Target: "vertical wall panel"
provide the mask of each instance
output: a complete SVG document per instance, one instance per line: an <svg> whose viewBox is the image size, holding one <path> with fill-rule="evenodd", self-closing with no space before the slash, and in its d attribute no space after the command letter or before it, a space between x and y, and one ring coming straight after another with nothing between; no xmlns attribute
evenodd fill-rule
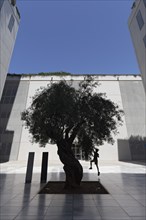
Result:
<svg viewBox="0 0 146 220"><path fill-rule="evenodd" d="M122 100L125 114L125 117L128 135L130 137L131 135L138 136L136 135L144 136L146 135L145 130L146 121L145 118L145 95L143 86L141 81L120 81L119 83L120 87Z"/></svg>
<svg viewBox="0 0 146 220"><path fill-rule="evenodd" d="M21 81L21 77L12 78L12 80L11 81L11 77L8 77L5 85L0 106L1 107L0 116L2 131L0 132L1 134L1 161L16 160L17 160L19 151L22 128L21 113L25 108L28 92L29 85L29 81Z"/></svg>

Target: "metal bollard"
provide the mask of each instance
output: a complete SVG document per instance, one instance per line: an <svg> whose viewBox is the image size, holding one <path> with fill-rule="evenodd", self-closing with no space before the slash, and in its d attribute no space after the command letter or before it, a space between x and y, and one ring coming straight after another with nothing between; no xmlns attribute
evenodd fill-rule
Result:
<svg viewBox="0 0 146 220"><path fill-rule="evenodd" d="M25 183L31 183L33 171L34 156L35 153L34 152L30 152L28 158L27 166L27 170L26 174Z"/></svg>
<svg viewBox="0 0 146 220"><path fill-rule="evenodd" d="M41 175L41 181L40 179L41 183L45 183L47 179L47 175L48 161L48 152L43 152L42 158L42 162Z"/></svg>

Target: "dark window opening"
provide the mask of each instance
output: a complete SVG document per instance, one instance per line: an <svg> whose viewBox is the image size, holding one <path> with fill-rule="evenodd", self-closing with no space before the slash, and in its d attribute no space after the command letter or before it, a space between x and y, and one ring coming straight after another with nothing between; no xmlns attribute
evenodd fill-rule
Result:
<svg viewBox="0 0 146 220"><path fill-rule="evenodd" d="M11 3L14 7L16 4L16 0L11 0Z"/></svg>
<svg viewBox="0 0 146 220"><path fill-rule="evenodd" d="M2 7L2 6L4 2L4 0L0 0L0 11Z"/></svg>
<svg viewBox="0 0 146 220"><path fill-rule="evenodd" d="M139 10L136 16L136 17L138 24L138 25L140 29L141 30L144 24L144 21L140 10Z"/></svg>
<svg viewBox="0 0 146 220"><path fill-rule="evenodd" d="M4 118L9 118L10 114L10 112L4 112L6 111L2 112L1 113L1 119Z"/></svg>
<svg viewBox="0 0 146 220"><path fill-rule="evenodd" d="M13 15L12 14L9 22L8 27L10 31L11 33L14 25L15 20Z"/></svg>
<svg viewBox="0 0 146 220"><path fill-rule="evenodd" d="M146 34L143 39L143 41L146 49Z"/></svg>

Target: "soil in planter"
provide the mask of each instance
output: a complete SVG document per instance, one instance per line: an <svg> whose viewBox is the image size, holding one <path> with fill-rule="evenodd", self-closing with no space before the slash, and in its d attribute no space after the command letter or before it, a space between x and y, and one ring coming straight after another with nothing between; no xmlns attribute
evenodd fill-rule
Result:
<svg viewBox="0 0 146 220"><path fill-rule="evenodd" d="M80 187L76 188L66 189L64 188L65 182L63 181L49 181L39 192L39 194L109 194L108 192L99 181L82 181Z"/></svg>

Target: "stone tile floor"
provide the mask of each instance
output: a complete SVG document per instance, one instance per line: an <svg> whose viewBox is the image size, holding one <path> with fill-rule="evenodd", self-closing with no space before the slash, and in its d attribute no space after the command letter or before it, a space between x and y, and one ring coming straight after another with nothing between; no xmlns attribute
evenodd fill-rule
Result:
<svg viewBox="0 0 146 220"><path fill-rule="evenodd" d="M51 195L38 194L38 191L45 185L40 183L40 172L41 168L35 164L33 178L31 184L24 184L26 168L25 162L11 162L0 164L0 220L48 220L46 219L53 220L146 220L146 175L145 177L146 169L145 164L118 162L113 161L109 162L104 161L100 163L101 176L98 178L95 167L91 170L89 170L89 163L85 162L82 163L84 171L84 175L83 180L96 180L101 182L104 187L108 190L109 194L98 195L92 194L72 195L59 195L55 194ZM56 164L49 166L48 173L48 180L64 180L65 177L61 166Z"/></svg>

